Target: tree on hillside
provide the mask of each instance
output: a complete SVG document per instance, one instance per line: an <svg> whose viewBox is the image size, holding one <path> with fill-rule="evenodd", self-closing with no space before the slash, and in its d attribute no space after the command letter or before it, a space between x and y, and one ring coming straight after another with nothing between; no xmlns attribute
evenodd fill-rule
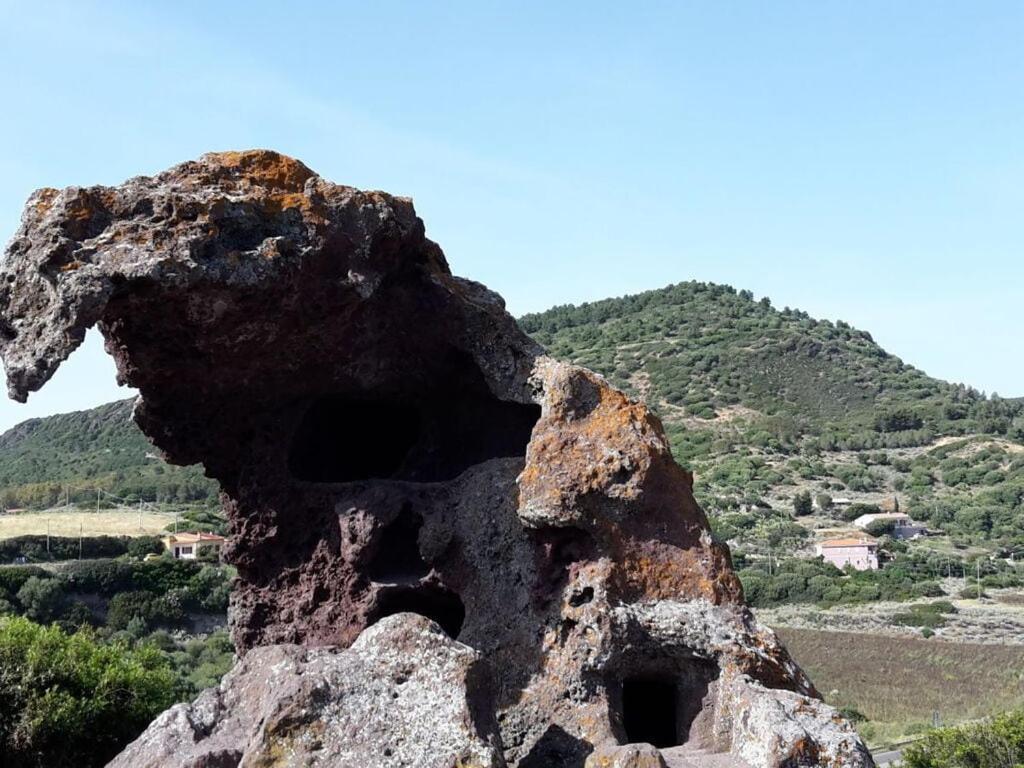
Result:
<svg viewBox="0 0 1024 768"><path fill-rule="evenodd" d="M795 495L793 499L793 505L794 513L797 517L810 515L813 511L813 502L810 492L805 490Z"/></svg>

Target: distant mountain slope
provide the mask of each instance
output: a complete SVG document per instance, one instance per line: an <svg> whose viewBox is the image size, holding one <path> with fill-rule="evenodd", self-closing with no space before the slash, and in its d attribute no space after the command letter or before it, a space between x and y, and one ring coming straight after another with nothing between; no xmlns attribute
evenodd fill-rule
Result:
<svg viewBox="0 0 1024 768"><path fill-rule="evenodd" d="M156 457L154 449L131 419L132 400L123 400L88 410L28 420L0 435L0 501L5 507L46 506L63 501L66 493L71 501L93 500L97 487L118 496L152 500L158 497L183 501L207 498L213 494L213 484L196 468L171 467Z"/></svg>
<svg viewBox="0 0 1024 768"><path fill-rule="evenodd" d="M1021 410L1020 401L991 402L973 389L932 378L882 349L869 334L845 323L816 320L800 310L775 310L768 299L755 301L751 293L721 285L687 282L635 295L576 306L569 305L522 317L519 324L554 355L598 370L619 385L642 395L663 415L671 431L689 417L690 428L712 427L714 422L743 415L754 429L764 426L777 439L790 442L808 434L822 438L825 447L890 447L925 443L937 435L989 432L1005 435Z"/></svg>

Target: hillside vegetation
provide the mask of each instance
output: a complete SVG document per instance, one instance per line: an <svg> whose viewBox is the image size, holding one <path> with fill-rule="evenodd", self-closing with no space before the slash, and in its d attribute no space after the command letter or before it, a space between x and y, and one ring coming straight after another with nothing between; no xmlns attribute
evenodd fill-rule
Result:
<svg viewBox="0 0 1024 768"><path fill-rule="evenodd" d="M162 461L131 419L132 400L123 400L84 411L28 420L0 435L0 504L4 507L52 507L66 502L95 505L97 488L113 496L133 500L182 502L215 499L215 484L206 478L199 467L173 467ZM101 501L106 506L113 500L104 494Z"/></svg>
<svg viewBox="0 0 1024 768"><path fill-rule="evenodd" d="M809 528L827 526L839 512L829 508L833 495L863 503L862 514L882 500L898 497L906 511L949 534L953 548L1024 548L1024 400L986 396L973 388L932 378L882 349L869 334L840 321L816 320L800 310L776 309L768 301L728 286L691 282L631 296L575 306L562 306L520 318L520 325L555 356L590 367L648 403L662 417L676 458L695 471L697 494L722 538L794 550L806 544ZM794 499L807 493L807 515L814 499L821 516L812 521L793 521Z"/></svg>

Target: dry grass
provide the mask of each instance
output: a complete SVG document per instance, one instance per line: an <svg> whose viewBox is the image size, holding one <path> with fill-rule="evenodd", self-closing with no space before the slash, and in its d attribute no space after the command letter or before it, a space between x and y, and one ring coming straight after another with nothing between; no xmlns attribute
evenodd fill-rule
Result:
<svg viewBox="0 0 1024 768"><path fill-rule="evenodd" d="M1024 705L1024 646L956 643L905 637L786 628L779 628L778 633L794 657L809 674L828 702L841 707L853 707L865 715L870 722L861 726L860 731L871 743L880 744L923 730L932 720L933 712L938 712L943 724L950 724L978 718Z"/></svg>
<svg viewBox="0 0 1024 768"><path fill-rule="evenodd" d="M142 512L141 519L137 511L111 511L94 512L67 511L55 512L22 513L10 515L0 515L0 539L33 534L46 535L49 522L49 533L54 536L76 537L81 532L85 536L108 535L121 535L132 536L162 534L167 525L173 523L174 515L164 513Z"/></svg>

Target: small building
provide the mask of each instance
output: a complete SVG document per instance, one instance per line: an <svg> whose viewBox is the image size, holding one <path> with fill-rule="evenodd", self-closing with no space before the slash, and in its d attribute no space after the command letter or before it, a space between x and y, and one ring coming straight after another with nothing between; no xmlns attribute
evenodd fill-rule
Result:
<svg viewBox="0 0 1024 768"><path fill-rule="evenodd" d="M186 532L167 536L163 540L165 548L172 554L175 559L195 559L199 557L201 551L210 549L214 550L219 558L220 552L226 541L225 537L216 534L200 532Z"/></svg>
<svg viewBox="0 0 1024 768"><path fill-rule="evenodd" d="M843 538L822 541L815 546L817 554L840 569L850 566L858 570L877 570L879 566L877 550L878 546L876 541L864 538Z"/></svg>
<svg viewBox="0 0 1024 768"><path fill-rule="evenodd" d="M892 522L893 526L892 533L893 538L902 540L915 538L927 534L927 527L912 520L908 514L897 512L883 512L862 515L853 521L853 525L862 529L866 529L874 522Z"/></svg>
<svg viewBox="0 0 1024 768"><path fill-rule="evenodd" d="M832 507L843 508L851 506L853 502L852 499L844 497L832 498Z"/></svg>

